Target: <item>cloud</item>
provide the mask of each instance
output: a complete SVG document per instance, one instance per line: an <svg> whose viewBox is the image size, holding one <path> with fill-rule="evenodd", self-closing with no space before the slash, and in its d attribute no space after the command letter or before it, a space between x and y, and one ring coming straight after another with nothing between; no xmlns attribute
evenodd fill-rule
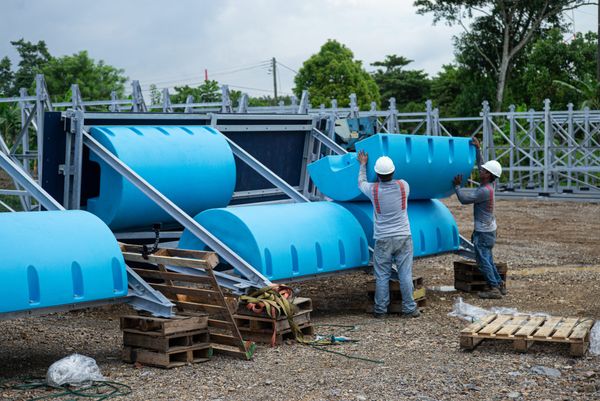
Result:
<svg viewBox="0 0 600 401"><path fill-rule="evenodd" d="M30 1L20 0L3 0L0 19L0 56L7 55L16 61L16 54L8 42L22 37L29 41L45 40L52 54L58 56L88 50L90 56L125 70L130 78L140 80L145 89L153 82L160 86L201 82L206 67L210 77L235 87L257 88L245 91L254 95L267 94L272 88L272 77L264 63L273 57L296 71L328 39L335 39L347 45L369 70L369 63L382 59L388 54L399 54L414 60L413 66L434 75L444 64L453 61L452 36L459 32L458 28L443 25L433 26L431 16L418 16L410 0L325 0L283 1L269 0L237 1L232 0L212 1L180 0L169 2L154 0L77 0ZM578 30L596 29L588 9L575 13ZM291 93L293 86L293 72L280 68L280 93Z"/></svg>

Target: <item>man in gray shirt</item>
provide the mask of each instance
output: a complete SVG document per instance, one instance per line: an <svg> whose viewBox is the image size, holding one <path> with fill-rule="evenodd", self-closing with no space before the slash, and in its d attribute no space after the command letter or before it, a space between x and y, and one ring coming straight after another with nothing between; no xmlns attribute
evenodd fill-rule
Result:
<svg viewBox="0 0 600 401"><path fill-rule="evenodd" d="M389 282L392 275L392 262L397 266L397 276L400 286L402 301L402 312L404 316L419 317L420 313L413 298L412 266L413 258L413 245L407 211L407 201L409 194L409 184L403 180L393 180L393 175L395 168L392 160L386 156L382 156L376 161L375 168L379 181L375 183L367 183L366 168L368 155L362 151L358 155L360 166L358 181L359 189L370 199L374 207L374 238L375 242L374 257L374 270L376 282L374 317L379 318L384 317L390 302L389 289Z"/></svg>
<svg viewBox="0 0 600 401"><path fill-rule="evenodd" d="M498 299L507 293L505 284L502 280L494 263L492 250L496 240L496 231L497 227L494 213L495 199L494 195L496 178L500 177L502 170L500 164L494 160L489 161L482 165L482 159L479 141L473 137L472 142L476 148L477 164L480 174L480 186L474 190L461 189L462 175L457 175L453 181L456 195L461 204L474 204L474 230L472 238L477 263L491 290L478 293L480 298L493 299Z"/></svg>

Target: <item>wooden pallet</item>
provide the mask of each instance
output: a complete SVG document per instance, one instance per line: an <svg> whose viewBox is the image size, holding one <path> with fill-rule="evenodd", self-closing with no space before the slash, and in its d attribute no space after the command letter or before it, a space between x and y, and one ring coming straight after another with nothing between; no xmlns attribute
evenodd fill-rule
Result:
<svg viewBox="0 0 600 401"><path fill-rule="evenodd" d="M287 340L295 340L295 335L289 327L288 329L274 332L272 329L268 330L260 330L244 331L243 335L245 339L258 343L265 344L270 344L271 346L280 345ZM310 336L314 335L314 328L310 322L302 324L299 325L300 332L305 336Z"/></svg>
<svg viewBox="0 0 600 401"><path fill-rule="evenodd" d="M402 314L402 306L401 302L393 302L395 303L390 302L388 306L388 313L393 314ZM420 298L418 299L414 299L415 303L416 303L418 308L425 308L427 305L427 298ZM374 313L374 303L371 301L366 304L365 313Z"/></svg>
<svg viewBox="0 0 600 401"><path fill-rule="evenodd" d="M512 341L514 349L521 352L525 352L536 342L566 343L570 345L570 355L575 356L583 356L588 349L590 331L594 321L589 318L579 318L551 317L527 315L512 315L490 314L479 321L471 324L460 332L460 346L464 349L473 349L484 340L499 340Z"/></svg>
<svg viewBox="0 0 600 401"><path fill-rule="evenodd" d="M123 332L123 344L130 347L147 349L165 353L184 350L190 347L194 347L200 345L210 345L210 336L207 328L202 330L190 331L163 336L142 331L130 330Z"/></svg>
<svg viewBox="0 0 600 401"><path fill-rule="evenodd" d="M399 282L395 281L390 281L390 303L388 306L388 313L402 313L402 299L400 289ZM424 281L422 277L416 277L412 279L414 288L413 297L419 308L423 308L426 307L426 289L424 285ZM374 298L376 286L375 280L367 281L367 301L365 309L367 313L372 313L374 309Z"/></svg>
<svg viewBox="0 0 600 401"><path fill-rule="evenodd" d="M163 336L167 336L174 333L179 333L194 330L201 330L207 328L208 320L208 314L196 314L191 316L175 316L171 318L163 318L148 316L131 315L125 316L121 316L120 321L120 329L123 331L140 331L148 334L153 333Z"/></svg>
<svg viewBox="0 0 600 401"><path fill-rule="evenodd" d="M291 303L292 303L294 314L306 313L307 312L309 313L313 311L312 299L303 297L294 297ZM267 314L266 310L263 310L261 314L257 314L257 313L247 309L245 303L240 303L237 308L236 316L243 315L254 317L260 317L260 316L271 319ZM280 319L286 319L284 315Z"/></svg>
<svg viewBox="0 0 600 401"><path fill-rule="evenodd" d="M286 316L281 316L277 319L272 319L267 317L236 314L234 317L240 331L245 338L245 333L250 332L260 332L265 331L273 332L273 330L279 331L290 330L290 324ZM296 324L301 325L308 323L310 323L310 311L303 311L294 315L293 319Z"/></svg>
<svg viewBox="0 0 600 401"><path fill-rule="evenodd" d="M148 281L153 288L161 292L175 304L180 314L204 312L209 314L208 323L213 352L248 360L252 358L255 350L255 344L244 341L238 329L233 316L237 302L236 297L230 294L226 296L216 279L213 269L218 263L218 256L213 252L194 251L162 248L150 255L142 256L142 246L121 244L121 249L126 262L135 263L133 270ZM204 276L191 275L178 273L168 270L165 266L181 266L199 270Z"/></svg>
<svg viewBox="0 0 600 401"><path fill-rule="evenodd" d="M488 288L485 278L479 269L476 263L472 261L463 261L454 261L454 285L455 289L465 292L475 292L484 291ZM507 278L508 266L505 262L497 262L496 265L501 279L506 282Z"/></svg>
<svg viewBox="0 0 600 401"><path fill-rule="evenodd" d="M123 360L130 363L136 363L164 368L172 368L194 363L199 363L208 361L212 358L213 351L209 343L204 343L182 349L183 348L174 348L166 352L161 352L145 349L126 346L123 348L122 355Z"/></svg>

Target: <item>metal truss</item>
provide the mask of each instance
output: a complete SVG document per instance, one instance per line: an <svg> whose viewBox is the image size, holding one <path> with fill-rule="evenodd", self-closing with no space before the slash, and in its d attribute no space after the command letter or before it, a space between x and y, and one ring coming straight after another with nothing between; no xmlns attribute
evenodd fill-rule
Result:
<svg viewBox="0 0 600 401"><path fill-rule="evenodd" d="M128 279L129 291L127 297L123 297L123 301L121 301L117 298L105 300L99 300L92 303L71 304L38 310L11 313L4 316L0 313L0 319L9 317L26 316L38 313L46 313L83 308L118 302L128 302L135 308L148 311L157 316L169 317L173 314L172 309L174 306L163 294L155 290L138 275L128 265L126 268ZM35 198L45 209L53 211L62 210L67 210L53 198L34 180L6 154L0 152L0 168L4 169L20 185L27 190L29 195Z"/></svg>

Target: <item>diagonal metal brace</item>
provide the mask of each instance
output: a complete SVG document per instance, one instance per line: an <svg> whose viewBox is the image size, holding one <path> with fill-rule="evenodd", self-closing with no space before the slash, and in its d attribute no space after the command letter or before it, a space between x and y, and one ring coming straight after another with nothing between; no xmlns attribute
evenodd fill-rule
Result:
<svg viewBox="0 0 600 401"><path fill-rule="evenodd" d="M142 310L150 312L155 316L164 317L171 317L174 315L173 310L174 304L160 292L154 289L131 268L128 265L126 269L128 278L128 283L130 288L128 293L129 303L135 310Z"/></svg>
<svg viewBox="0 0 600 401"><path fill-rule="evenodd" d="M83 141L85 145L118 173L129 181L157 205L204 243L218 254L255 285L260 288L271 284L270 280L252 266L176 205L103 146L90 135L87 131L83 130Z"/></svg>
<svg viewBox="0 0 600 401"><path fill-rule="evenodd" d="M268 168L242 148L224 135L223 136L227 141L232 150L233 154L249 166L274 185L283 191L288 196L296 202L309 202L309 199L307 198L290 185L284 180Z"/></svg>

